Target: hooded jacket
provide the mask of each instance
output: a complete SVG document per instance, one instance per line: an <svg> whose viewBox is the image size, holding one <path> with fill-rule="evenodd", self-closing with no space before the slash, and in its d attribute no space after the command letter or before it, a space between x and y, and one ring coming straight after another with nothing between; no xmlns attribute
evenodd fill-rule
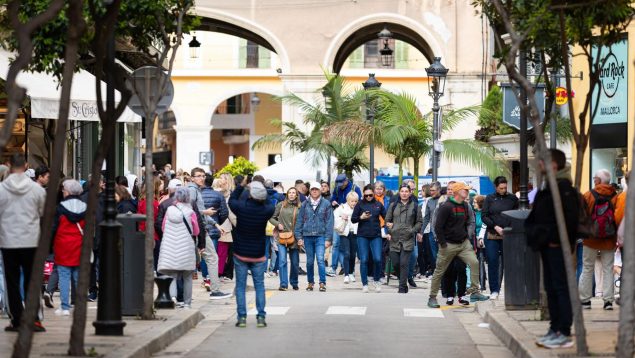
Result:
<svg viewBox="0 0 635 358"><path fill-rule="evenodd" d="M275 209L274 205L268 200L263 202L255 200L250 197L245 199L241 196L245 188L239 185L235 189L231 194L228 203L231 211L235 214L237 219L236 226L232 232L234 253L241 257L251 259L259 259L265 257L266 243L267 239L265 235L267 223L274 213Z"/></svg>
<svg viewBox="0 0 635 358"><path fill-rule="evenodd" d="M405 251L413 251L415 244L415 234L421 231L422 219L421 211L417 205L417 201L409 200L405 205L400 200L392 203L386 214L386 223L393 223L393 227L387 231L391 235L390 250L394 252L399 252L403 249Z"/></svg>
<svg viewBox="0 0 635 358"><path fill-rule="evenodd" d="M617 237L616 235L612 237L603 239L588 238L583 241L583 245L596 250L615 250ZM615 214L618 198L614 187L609 184L598 184L592 189L601 196L607 196L612 197L610 202ZM588 215L591 216L595 203L595 199L591 191L584 193L583 197L585 202Z"/></svg>
<svg viewBox="0 0 635 358"><path fill-rule="evenodd" d="M85 225L85 217L87 206L78 196L68 196L58 205L53 228L55 234L53 244L55 264L62 266L75 267L80 265L80 260L83 232Z"/></svg>
<svg viewBox="0 0 635 358"><path fill-rule="evenodd" d="M161 244L157 270L162 273L173 271L195 271L196 265L195 242L191 235L198 236L199 230L196 215L189 204L177 203L167 208L163 221L163 236Z"/></svg>
<svg viewBox="0 0 635 358"><path fill-rule="evenodd" d="M34 182L25 173L15 173L8 176L0 185L0 248L8 249L25 248L33 248L38 246L40 231L40 219L43 214L46 192L41 186Z"/></svg>

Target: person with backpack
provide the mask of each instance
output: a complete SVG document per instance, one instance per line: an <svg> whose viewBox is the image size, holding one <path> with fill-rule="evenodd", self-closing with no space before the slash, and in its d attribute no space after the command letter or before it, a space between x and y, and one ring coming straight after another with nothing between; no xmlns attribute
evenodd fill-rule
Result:
<svg viewBox="0 0 635 358"><path fill-rule="evenodd" d="M583 195L588 215L593 225L593 235L583 240L583 267L579 282L580 299L584 309L591 309L591 300L593 294L594 267L598 252L601 259L603 275L603 282L602 293L604 304L603 308L608 311L613 309L614 294L613 275L614 255L616 247L617 233L617 226L615 218L615 211L617 204L617 197L615 189L611 184L611 175L608 170L602 169L596 172L593 178L595 186L592 190Z"/></svg>
<svg viewBox="0 0 635 358"><path fill-rule="evenodd" d="M411 200L412 194L410 187L402 184L399 193L399 200L392 203L387 211L386 218L386 226L388 230L388 234L387 238L390 243L390 253L391 261L395 264L399 263L399 293L408 293L409 265L412 252L415 248L415 235L421 230L422 222L422 216L416 201Z"/></svg>

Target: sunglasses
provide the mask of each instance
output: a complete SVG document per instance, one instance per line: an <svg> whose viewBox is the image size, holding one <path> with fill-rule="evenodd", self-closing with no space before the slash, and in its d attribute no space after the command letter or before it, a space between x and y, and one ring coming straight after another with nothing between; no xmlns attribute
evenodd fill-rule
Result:
<svg viewBox="0 0 635 358"><path fill-rule="evenodd" d="M364 197L372 197L375 195L373 194L365 194Z"/></svg>

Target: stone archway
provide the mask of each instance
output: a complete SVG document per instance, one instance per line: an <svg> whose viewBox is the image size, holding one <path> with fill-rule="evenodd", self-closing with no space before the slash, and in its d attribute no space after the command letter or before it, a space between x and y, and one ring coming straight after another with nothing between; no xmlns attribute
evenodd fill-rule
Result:
<svg viewBox="0 0 635 358"><path fill-rule="evenodd" d="M326 68L332 69L334 73L339 73L346 60L355 49L367 42L377 38L377 34L386 26L393 34L393 38L403 41L413 46L419 50L430 63L435 56L443 56L443 52L435 37L429 30L419 23L408 17L387 13L385 14L377 14L361 18L338 33L335 37L326 53L323 63Z"/></svg>
<svg viewBox="0 0 635 358"><path fill-rule="evenodd" d="M277 54L280 59L281 65L281 69L283 73L290 73L291 67L288 54L280 39L270 31L258 24L247 19L225 12L210 8L200 7L196 7L195 14L201 17L201 25L198 29L204 31L218 32L243 38L252 41Z"/></svg>

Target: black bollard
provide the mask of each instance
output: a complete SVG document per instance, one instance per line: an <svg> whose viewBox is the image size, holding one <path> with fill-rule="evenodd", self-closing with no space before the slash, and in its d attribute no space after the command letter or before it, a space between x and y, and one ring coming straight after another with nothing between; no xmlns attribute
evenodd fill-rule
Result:
<svg viewBox="0 0 635 358"><path fill-rule="evenodd" d="M166 276L157 276L154 280L158 288L158 293L157 297L154 302L154 307L157 309L174 309L176 304L172 300L169 291L170 286L172 281L172 277Z"/></svg>

